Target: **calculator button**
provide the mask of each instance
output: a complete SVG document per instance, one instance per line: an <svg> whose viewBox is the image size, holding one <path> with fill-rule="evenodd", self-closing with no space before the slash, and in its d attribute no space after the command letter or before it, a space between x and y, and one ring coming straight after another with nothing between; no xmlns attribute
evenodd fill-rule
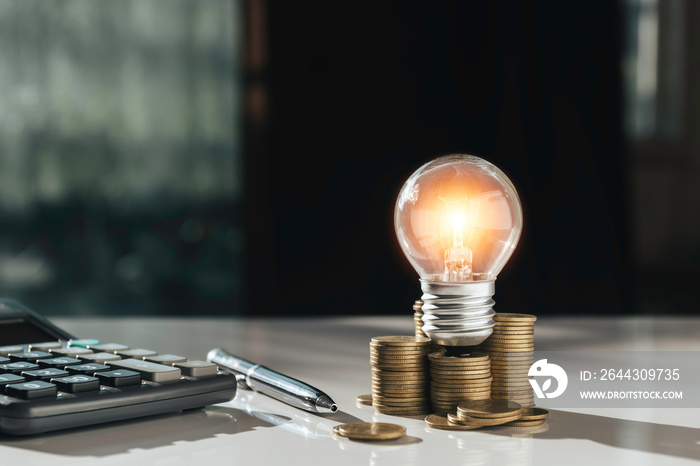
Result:
<svg viewBox="0 0 700 466"><path fill-rule="evenodd" d="M55 368L43 368L45 369L40 369L28 371L23 371L22 374L26 379L33 380L42 380L47 382L51 381L51 378L57 377L61 377L69 375L67 371Z"/></svg>
<svg viewBox="0 0 700 466"><path fill-rule="evenodd" d="M105 364L105 362L113 361L122 359L121 357L112 353L102 352L97 353L82 355L79 357L86 362L92 362L100 364Z"/></svg>
<svg viewBox="0 0 700 466"><path fill-rule="evenodd" d="M23 399L31 399L56 396L57 392L57 388L54 384L38 380L34 381L31 381L6 385L5 390L5 395Z"/></svg>
<svg viewBox="0 0 700 466"><path fill-rule="evenodd" d="M143 379L154 382L166 382L179 380L181 373L180 369L173 367L135 359L125 359L127 360L116 361L108 363L114 368L120 368L132 370L140 373Z"/></svg>
<svg viewBox="0 0 700 466"><path fill-rule="evenodd" d="M18 353L22 352L26 349L25 348L21 346L4 346L0 347L0 356L6 357L11 353Z"/></svg>
<svg viewBox="0 0 700 466"><path fill-rule="evenodd" d="M168 365L173 365L174 363L185 362L187 361L187 358L171 354L166 354L164 355L154 356L145 358L145 360L151 362L159 364Z"/></svg>
<svg viewBox="0 0 700 466"><path fill-rule="evenodd" d="M30 344L29 347L30 351L42 351L47 352L51 349L57 349L62 347L61 342L57 341L50 342L34 343Z"/></svg>
<svg viewBox="0 0 700 466"><path fill-rule="evenodd" d="M26 379L20 375L8 373L9 374L0 374L0 390L2 389L1 388L8 384L15 383L24 382Z"/></svg>
<svg viewBox="0 0 700 466"><path fill-rule="evenodd" d="M112 387L120 387L132 385L139 385L141 382L141 377L140 373L124 369L119 369L115 370L95 373L95 377L99 379L101 384Z"/></svg>
<svg viewBox="0 0 700 466"><path fill-rule="evenodd" d="M123 351L131 349L130 347L125 345L114 343L106 343L108 344L89 345L89 348L97 352L106 352L115 354L118 351Z"/></svg>
<svg viewBox="0 0 700 466"><path fill-rule="evenodd" d="M90 346L98 345L100 344L99 340L93 339L77 339L75 340L70 340L68 344L69 347L78 347L87 348Z"/></svg>
<svg viewBox="0 0 700 466"><path fill-rule="evenodd" d="M40 351L33 351L29 352L10 353L8 356L11 360L16 361L36 362L39 359L44 359L51 358L52 354L46 352Z"/></svg>
<svg viewBox="0 0 700 466"><path fill-rule="evenodd" d="M0 364L3 364L13 362L8 358L0 356Z"/></svg>
<svg viewBox="0 0 700 466"><path fill-rule="evenodd" d="M37 360L37 364L41 367L53 367L62 369L66 366L82 364L82 361L78 359L66 357L56 357L58 358L44 359Z"/></svg>
<svg viewBox="0 0 700 466"><path fill-rule="evenodd" d="M182 375L199 378L204 378L216 376L218 371L217 365L208 362L196 360L194 360L187 362L173 364L173 366L180 369L182 373Z"/></svg>
<svg viewBox="0 0 700 466"><path fill-rule="evenodd" d="M50 381L55 384L61 392L75 393L99 390L100 381L97 377L79 374L58 378L54 378Z"/></svg>
<svg viewBox="0 0 700 466"><path fill-rule="evenodd" d="M106 371L110 369L108 366L96 363L87 363L73 366L66 366L67 371L72 374L77 374L92 375L96 372Z"/></svg>
<svg viewBox="0 0 700 466"><path fill-rule="evenodd" d="M117 351L117 355L119 355L123 358L143 359L148 357L157 356L158 354L157 352L145 349L129 349L131 350Z"/></svg>
<svg viewBox="0 0 700 466"><path fill-rule="evenodd" d="M86 354L90 354L94 351L82 347L76 346L74 347L63 348L57 349L51 349L50 352L54 355L74 358Z"/></svg>
<svg viewBox="0 0 700 466"><path fill-rule="evenodd" d="M24 371L29 370L34 370L40 367L36 364L21 361L19 362L13 362L4 364L0 364L0 372L7 373L12 373L19 374Z"/></svg>

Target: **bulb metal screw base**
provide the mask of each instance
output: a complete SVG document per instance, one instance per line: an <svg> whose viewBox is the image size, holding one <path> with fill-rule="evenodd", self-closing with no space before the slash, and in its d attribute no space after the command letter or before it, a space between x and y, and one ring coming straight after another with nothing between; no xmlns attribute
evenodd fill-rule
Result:
<svg viewBox="0 0 700 466"><path fill-rule="evenodd" d="M490 336L495 325L493 307L495 303L492 297L495 292L495 280L490 280L467 282L443 282L421 279L423 320L423 332L439 345L447 347L475 347L481 343Z"/></svg>

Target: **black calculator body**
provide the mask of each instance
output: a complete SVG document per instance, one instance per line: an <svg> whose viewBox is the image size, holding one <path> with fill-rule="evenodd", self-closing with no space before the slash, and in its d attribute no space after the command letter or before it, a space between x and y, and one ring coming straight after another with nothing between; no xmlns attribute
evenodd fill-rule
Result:
<svg viewBox="0 0 700 466"><path fill-rule="evenodd" d="M210 362L193 360L171 354L164 354L144 348L133 348L119 343L77 339L40 316L12 300L0 299L0 433L15 435L27 435L196 408L232 400L235 396L237 387L235 375L219 370Z"/></svg>

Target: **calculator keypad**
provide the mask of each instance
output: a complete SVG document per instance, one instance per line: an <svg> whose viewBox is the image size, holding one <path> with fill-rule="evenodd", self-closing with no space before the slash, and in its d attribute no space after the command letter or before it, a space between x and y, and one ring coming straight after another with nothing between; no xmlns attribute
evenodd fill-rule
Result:
<svg viewBox="0 0 700 466"><path fill-rule="evenodd" d="M110 390L139 386L143 384L168 384L179 381L182 376L192 379L204 379L214 377L219 373L216 365L205 361L192 360L173 354L161 354L144 348L134 348L116 343L99 344L98 340L75 340L70 342L47 342L28 345L0 347L0 394L24 400L45 399L61 393L78 394L102 391L106 393Z"/></svg>

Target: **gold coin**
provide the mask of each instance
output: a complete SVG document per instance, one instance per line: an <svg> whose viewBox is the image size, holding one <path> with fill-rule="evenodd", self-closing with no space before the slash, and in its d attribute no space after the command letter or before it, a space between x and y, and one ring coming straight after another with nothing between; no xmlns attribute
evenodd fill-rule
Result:
<svg viewBox="0 0 700 466"><path fill-rule="evenodd" d="M421 351L388 351L376 350L370 347L370 356L375 357L401 358L403 357L414 358L425 358L427 361L426 355L429 353Z"/></svg>
<svg viewBox="0 0 700 466"><path fill-rule="evenodd" d="M373 365L377 364L392 365L390 364L410 366L428 367L427 360L421 359L397 359L377 358L373 357L369 359Z"/></svg>
<svg viewBox="0 0 700 466"><path fill-rule="evenodd" d="M466 380L453 380L455 379L447 380L433 379L431 382L431 387L438 389L450 389L463 387L468 388L490 387L493 380L490 376L489 378Z"/></svg>
<svg viewBox="0 0 700 466"><path fill-rule="evenodd" d="M489 356L485 354L483 355L475 355L463 357L449 356L445 356L444 352L440 351L429 353L428 357L433 361L440 362L462 364L474 364L485 363L489 360Z"/></svg>
<svg viewBox="0 0 700 466"><path fill-rule="evenodd" d="M439 403L445 403L458 404L463 402L472 401L479 401L492 399L489 393L484 394L463 394L459 396L456 395L454 396L439 397L435 395L431 395L430 399L434 404Z"/></svg>
<svg viewBox="0 0 700 466"><path fill-rule="evenodd" d="M413 394L418 394L415 396L421 396L425 393L429 393L429 389L427 387L423 387L416 389L394 389L386 388L380 385L375 385L377 386L372 386L372 393L384 396L409 396Z"/></svg>
<svg viewBox="0 0 700 466"><path fill-rule="evenodd" d="M529 322L533 323L537 320L536 316L528 314L512 313L497 313L493 316L493 320L497 322Z"/></svg>
<svg viewBox="0 0 700 466"><path fill-rule="evenodd" d="M476 383L480 382L485 383L485 380L492 377L491 371L477 374L469 374L439 373L430 371L431 379L432 381L449 385L454 385Z"/></svg>
<svg viewBox="0 0 700 466"><path fill-rule="evenodd" d="M372 382L372 388L380 389L390 391L404 392L405 391L420 391L428 389L428 383L418 384L395 384L383 382Z"/></svg>
<svg viewBox="0 0 700 466"><path fill-rule="evenodd" d="M527 336L534 336L534 327L531 329L527 328L523 329L515 328L502 328L504 327L498 328L494 327L494 328L490 337L501 335L508 337L513 336L520 336L518 335Z"/></svg>
<svg viewBox="0 0 700 466"><path fill-rule="evenodd" d="M533 392L531 386L527 389L510 390L496 389L492 387L492 393L495 395L507 395L515 397L525 397L531 395Z"/></svg>
<svg viewBox="0 0 700 466"><path fill-rule="evenodd" d="M533 345L534 339L535 338L529 337L525 338L489 338L482 343L482 345L488 344L497 346L498 345L516 345L514 344L523 345Z"/></svg>
<svg viewBox="0 0 700 466"><path fill-rule="evenodd" d="M427 382L429 378L427 374L421 371L411 372L395 372L377 369L372 369L372 380L380 382L407 382L420 383Z"/></svg>
<svg viewBox="0 0 700 466"><path fill-rule="evenodd" d="M519 419L519 414L513 415L507 417L493 418L478 418L463 416L458 415L460 414L453 414L451 413L447 415L449 423L464 425L471 425L475 424L483 426L495 426L515 421Z"/></svg>
<svg viewBox="0 0 700 466"><path fill-rule="evenodd" d="M444 430L464 431L476 429L480 427L479 425L468 426L451 424L446 416L442 416L437 414L430 414L425 418L425 422L427 426L432 428Z"/></svg>
<svg viewBox="0 0 700 466"><path fill-rule="evenodd" d="M415 366L421 368L427 368L428 366L426 361L415 359L384 359L370 358L371 365L390 365L411 366Z"/></svg>
<svg viewBox="0 0 700 466"><path fill-rule="evenodd" d="M378 387L385 388L391 390L411 390L424 389L428 387L428 380L419 380L397 381L389 380L380 377L378 380L372 378L372 387Z"/></svg>
<svg viewBox="0 0 700 466"><path fill-rule="evenodd" d="M389 353L412 354L426 354L431 353L432 349L430 345L413 346L388 346L374 343L370 343L369 347L371 351L381 353ZM414 336L410 338L420 338Z"/></svg>
<svg viewBox="0 0 700 466"><path fill-rule="evenodd" d="M522 412L521 421L528 421L543 420L548 417L549 411L545 409L541 408L524 408Z"/></svg>
<svg viewBox="0 0 700 466"><path fill-rule="evenodd" d="M356 398L356 402L362 405L372 406L372 396L371 394L367 394L365 395L361 395Z"/></svg>
<svg viewBox="0 0 700 466"><path fill-rule="evenodd" d="M513 329L534 329L534 322L521 321L517 321L495 321L495 325L492 330Z"/></svg>
<svg viewBox="0 0 700 466"><path fill-rule="evenodd" d="M351 439L360 440L387 440L399 438L406 434L406 428L397 424L370 422L360 422L358 423L345 424L338 426L338 431L340 435Z"/></svg>
<svg viewBox="0 0 700 466"><path fill-rule="evenodd" d="M407 347L423 347L428 346L432 341L428 338L423 338L412 336L380 336L371 338L371 342L377 346L392 346Z"/></svg>
<svg viewBox="0 0 700 466"><path fill-rule="evenodd" d="M389 397L385 396L375 395L373 398L373 402L377 402L380 404L384 404L393 402L408 403L418 403L426 401L426 397Z"/></svg>
<svg viewBox="0 0 700 466"><path fill-rule="evenodd" d="M501 352L504 350L509 352L515 350L524 352L534 350L534 344L530 343L531 342L525 343L500 343L486 341L479 347L488 350L500 350Z"/></svg>
<svg viewBox="0 0 700 466"><path fill-rule="evenodd" d="M532 427L540 425L544 423L546 421L543 419L539 420L525 421L518 420L514 421L504 424L504 426L511 427Z"/></svg>
<svg viewBox="0 0 700 466"><path fill-rule="evenodd" d="M427 406L423 407L411 408L402 408L390 407L374 406L376 413L391 415L404 416L411 416L424 414L430 411L430 408Z"/></svg>
<svg viewBox="0 0 700 466"><path fill-rule="evenodd" d="M469 417L489 417L504 417L512 415L520 415L522 411L522 407L519 404L501 400L485 400L487 401L461 402L457 409L457 414Z"/></svg>
<svg viewBox="0 0 700 466"><path fill-rule="evenodd" d="M431 392L442 393L480 393L491 390L491 385L487 385L476 387L466 387L460 386L445 388L431 385L430 390Z"/></svg>
<svg viewBox="0 0 700 466"><path fill-rule="evenodd" d="M426 370L423 366L411 365L404 365L398 364L394 365L390 364L377 364L372 365L373 368L386 371L393 372L413 372L422 373Z"/></svg>

